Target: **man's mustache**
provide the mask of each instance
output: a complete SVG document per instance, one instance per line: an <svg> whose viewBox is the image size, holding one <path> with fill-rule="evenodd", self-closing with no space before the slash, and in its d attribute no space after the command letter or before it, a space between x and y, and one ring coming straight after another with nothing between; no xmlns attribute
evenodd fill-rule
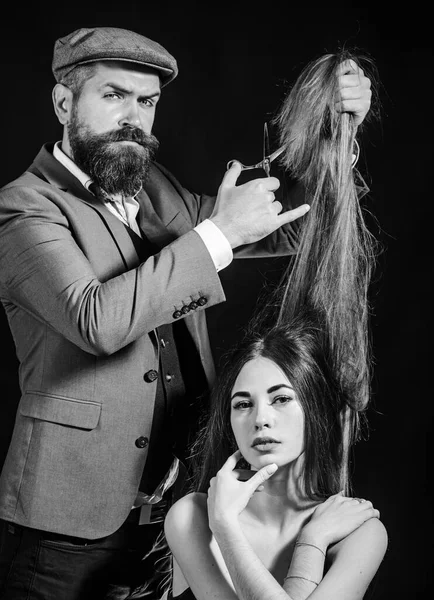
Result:
<svg viewBox="0 0 434 600"><path fill-rule="evenodd" d="M124 127L121 129L105 133L98 136L99 141L103 143L108 143L126 141L136 142L145 148L157 149L159 144L157 138L153 135L145 132L139 128L133 127Z"/></svg>

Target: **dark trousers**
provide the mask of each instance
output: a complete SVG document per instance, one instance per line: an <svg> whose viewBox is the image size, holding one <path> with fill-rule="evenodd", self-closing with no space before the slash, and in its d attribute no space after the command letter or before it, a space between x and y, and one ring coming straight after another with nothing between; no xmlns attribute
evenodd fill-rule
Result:
<svg viewBox="0 0 434 600"><path fill-rule="evenodd" d="M7 600L115 600L125 599L134 591L148 583L148 591L132 596L155 599L160 597L157 587L165 576L160 571L167 560L168 550L163 538L162 547L147 556L157 539L162 537L163 521L145 525L138 525L139 509L134 509L124 524L113 534L97 540L85 540L27 528L0 520L0 599Z"/></svg>

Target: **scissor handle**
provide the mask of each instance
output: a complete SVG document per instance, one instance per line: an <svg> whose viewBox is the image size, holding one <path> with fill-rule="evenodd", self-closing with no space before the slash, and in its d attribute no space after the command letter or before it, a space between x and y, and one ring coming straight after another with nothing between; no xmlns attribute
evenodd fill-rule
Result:
<svg viewBox="0 0 434 600"><path fill-rule="evenodd" d="M270 177L271 166L271 162L268 156L262 161L262 167L265 172L267 177Z"/></svg>
<svg viewBox="0 0 434 600"><path fill-rule="evenodd" d="M250 170L255 169L264 168L264 164L262 160L259 164L251 165L246 165L242 164L239 160L233 159L227 163L227 170L231 168L233 164L233 163L237 162L241 165L241 169L244 170Z"/></svg>

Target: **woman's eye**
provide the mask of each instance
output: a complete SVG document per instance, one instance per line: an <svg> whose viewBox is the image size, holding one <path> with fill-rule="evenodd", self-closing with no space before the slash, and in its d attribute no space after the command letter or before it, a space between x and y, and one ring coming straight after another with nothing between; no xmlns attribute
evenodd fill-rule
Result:
<svg viewBox="0 0 434 600"><path fill-rule="evenodd" d="M284 404L292 400L293 399L289 396L278 396L273 399L273 404Z"/></svg>
<svg viewBox="0 0 434 600"><path fill-rule="evenodd" d="M233 407L234 410L240 410L250 408L252 404L248 401L239 401L241 402L237 402Z"/></svg>

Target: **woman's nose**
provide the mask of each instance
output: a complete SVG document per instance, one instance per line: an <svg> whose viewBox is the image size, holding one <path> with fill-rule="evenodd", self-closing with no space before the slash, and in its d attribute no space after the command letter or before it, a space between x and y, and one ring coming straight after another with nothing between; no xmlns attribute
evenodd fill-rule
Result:
<svg viewBox="0 0 434 600"><path fill-rule="evenodd" d="M265 404L263 405L258 405L256 409L255 418L255 430L259 430L265 427L272 427L272 422L271 407Z"/></svg>

